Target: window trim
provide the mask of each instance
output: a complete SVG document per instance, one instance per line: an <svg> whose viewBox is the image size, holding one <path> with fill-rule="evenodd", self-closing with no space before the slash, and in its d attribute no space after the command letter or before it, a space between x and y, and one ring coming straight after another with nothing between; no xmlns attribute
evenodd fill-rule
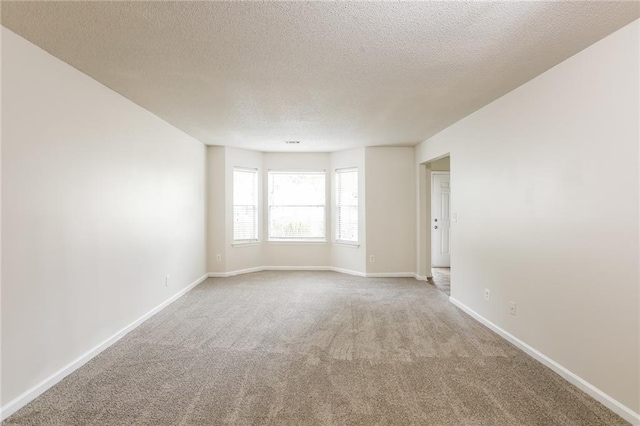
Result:
<svg viewBox="0 0 640 426"><path fill-rule="evenodd" d="M351 167L336 168L334 172L335 178L335 192L334 196L335 200L335 227L334 242L336 245L353 247L358 248L360 245L360 228L359 230L360 222L359 212L360 204L360 189L359 185L360 181L358 166L349 166ZM358 179L358 203L357 208L358 210L357 237L356 241L340 239L338 234L339 230L339 209L340 205L339 201L338 180L338 173L355 172Z"/></svg>
<svg viewBox="0 0 640 426"><path fill-rule="evenodd" d="M255 245L260 243L260 189L259 170L258 168L254 168L238 166L233 166L232 171L232 217L234 216L235 208L235 183L234 174L236 170L246 172L252 172L255 176L255 210L256 214L255 221L255 231L256 239L235 239L235 225L232 229L232 247Z"/></svg>
<svg viewBox="0 0 640 426"><path fill-rule="evenodd" d="M328 242L327 237L327 176L326 169L267 169L267 182L266 186L267 192L267 202L265 203L267 212L267 217L266 232L267 236L266 241L270 244L325 244ZM324 176L324 198L323 211L324 233L323 237L294 238L274 237L271 236L271 199L272 195L270 174L297 174L320 175ZM314 207L314 205L310 205L306 207ZM317 204L315 207L319 207Z"/></svg>

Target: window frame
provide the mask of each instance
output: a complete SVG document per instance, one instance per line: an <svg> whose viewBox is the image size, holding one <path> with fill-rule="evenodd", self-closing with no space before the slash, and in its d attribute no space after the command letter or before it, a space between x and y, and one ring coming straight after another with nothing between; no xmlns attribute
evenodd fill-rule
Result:
<svg viewBox="0 0 640 426"><path fill-rule="evenodd" d="M260 242L260 205L259 207L260 193L259 170L256 168L234 166L232 172L232 215L233 219L232 224L232 243L234 246L247 245L254 245ZM235 210L236 206L235 197L235 188L236 184L235 179L235 173L236 171L253 173L254 177L255 192L254 196L255 206L255 223L254 227L255 237L254 239L236 239L235 230Z"/></svg>
<svg viewBox="0 0 640 426"><path fill-rule="evenodd" d="M325 169L269 169L266 171L267 175L266 191L267 189L267 202L265 203L267 212L266 217L267 222L266 226L267 242L274 244L327 244L327 174ZM280 237L273 237L271 227L272 191L271 187L272 183L270 176L273 174L295 174L318 175L322 175L324 179L323 217L324 229L324 237L318 237L288 238ZM307 207L313 207L312 204Z"/></svg>
<svg viewBox="0 0 640 426"><path fill-rule="evenodd" d="M359 247L360 231L359 227L360 225L359 215L360 199L360 179L358 168L357 166L350 166L352 167L339 168L335 169L334 173L335 181L335 192L334 196L335 200L335 238L334 242L339 245L346 245ZM338 175L342 173L349 173L351 172L355 172L357 181L357 194L356 215L357 220L356 225L356 240L348 240L340 238L340 225L339 227L340 219L340 193L338 183Z"/></svg>

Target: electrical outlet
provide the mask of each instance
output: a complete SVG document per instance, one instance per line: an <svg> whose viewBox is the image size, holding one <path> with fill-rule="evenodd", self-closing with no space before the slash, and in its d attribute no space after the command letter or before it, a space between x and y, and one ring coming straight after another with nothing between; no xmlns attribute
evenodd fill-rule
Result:
<svg viewBox="0 0 640 426"><path fill-rule="evenodd" d="M489 301L490 299L490 290L487 288L485 288L484 293L484 297L485 301Z"/></svg>
<svg viewBox="0 0 640 426"><path fill-rule="evenodd" d="M169 286L170 282L170 276L168 275L166 275L165 286Z"/></svg>
<svg viewBox="0 0 640 426"><path fill-rule="evenodd" d="M217 254L216 257L216 259L219 263L222 259L221 254Z"/></svg>
<svg viewBox="0 0 640 426"><path fill-rule="evenodd" d="M370 255L369 260L372 263L376 262L375 261L375 257L374 255Z"/></svg>
<svg viewBox="0 0 640 426"><path fill-rule="evenodd" d="M516 315L516 303L512 301L510 303L510 314L514 316Z"/></svg>

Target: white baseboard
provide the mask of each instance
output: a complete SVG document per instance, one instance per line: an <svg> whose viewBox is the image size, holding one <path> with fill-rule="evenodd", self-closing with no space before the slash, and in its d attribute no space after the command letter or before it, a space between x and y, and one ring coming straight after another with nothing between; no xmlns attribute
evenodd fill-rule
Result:
<svg viewBox="0 0 640 426"><path fill-rule="evenodd" d="M212 272L208 273L208 277L213 278L222 278L251 273L270 270L317 270L321 271L326 270L332 270L328 267L320 266L262 266L258 267L255 267L238 270L231 271L227 272Z"/></svg>
<svg viewBox="0 0 640 426"><path fill-rule="evenodd" d="M238 275L250 273L264 271L263 267L255 267L253 268L249 268L245 269L226 272L212 272L208 273L208 277L211 278L223 278Z"/></svg>
<svg viewBox="0 0 640 426"><path fill-rule="evenodd" d="M420 280L426 280L426 277L417 275L413 272L396 272L374 273L367 273L329 266L262 266L227 272L210 272L207 276L214 278L221 278L262 271L332 271L340 273L363 277L394 278L411 277Z"/></svg>
<svg viewBox="0 0 640 426"><path fill-rule="evenodd" d="M65 366L46 379L26 391L0 408L0 421L3 421L24 406L52 387L61 380L85 364L148 319L185 294L190 290L205 280L209 276L206 274L201 277L160 304L101 343L83 354L78 358Z"/></svg>
<svg viewBox="0 0 640 426"><path fill-rule="evenodd" d="M271 271L287 271L285 270L292 271L323 271L332 270L332 268L328 266L264 266L262 270Z"/></svg>
<svg viewBox="0 0 640 426"><path fill-rule="evenodd" d="M415 273L411 272L391 272L389 273L368 273L367 272L366 277L390 278L398 278L411 277L415 277Z"/></svg>
<svg viewBox="0 0 640 426"><path fill-rule="evenodd" d="M461 309L475 319L535 359L551 369L572 384L590 396L633 425L640 426L640 414L635 412L585 380L537 350L483 317L479 314L453 297L449 297L450 302Z"/></svg>
<svg viewBox="0 0 640 426"><path fill-rule="evenodd" d="M368 275L362 272L327 266L262 266L227 272L212 272L208 274L209 277L214 278L221 278L262 271L332 271L340 273L364 277Z"/></svg>
<svg viewBox="0 0 640 426"><path fill-rule="evenodd" d="M357 271L340 268L335 267L331 267L330 271L331 270L335 272L350 275L362 277L366 277L366 273L364 272Z"/></svg>
<svg viewBox="0 0 640 426"><path fill-rule="evenodd" d="M423 281L427 281L428 277L426 276L419 275L417 274L413 274L413 276L416 280Z"/></svg>

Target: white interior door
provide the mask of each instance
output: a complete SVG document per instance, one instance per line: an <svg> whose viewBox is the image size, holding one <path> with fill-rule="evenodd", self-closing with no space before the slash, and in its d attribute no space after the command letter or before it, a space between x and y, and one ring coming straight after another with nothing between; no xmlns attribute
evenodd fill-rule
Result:
<svg viewBox="0 0 640 426"><path fill-rule="evenodd" d="M432 264L433 267L450 267L450 261L450 176L449 172L432 172L432 189L431 204L432 208L431 221L432 248L431 252Z"/></svg>

